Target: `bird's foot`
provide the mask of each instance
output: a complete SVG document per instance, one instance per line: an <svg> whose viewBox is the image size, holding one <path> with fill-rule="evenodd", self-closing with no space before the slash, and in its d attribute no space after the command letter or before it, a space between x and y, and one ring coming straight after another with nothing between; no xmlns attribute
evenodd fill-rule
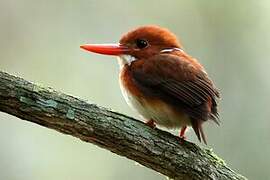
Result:
<svg viewBox="0 0 270 180"><path fill-rule="evenodd" d="M154 121L154 120L151 119L146 122L145 123L146 125L154 129L155 127L156 129L156 125Z"/></svg>
<svg viewBox="0 0 270 180"><path fill-rule="evenodd" d="M188 126L183 126L180 131L179 136L181 139L182 140L186 140L185 131L186 133L187 127ZM182 142L182 141L181 140L181 142Z"/></svg>

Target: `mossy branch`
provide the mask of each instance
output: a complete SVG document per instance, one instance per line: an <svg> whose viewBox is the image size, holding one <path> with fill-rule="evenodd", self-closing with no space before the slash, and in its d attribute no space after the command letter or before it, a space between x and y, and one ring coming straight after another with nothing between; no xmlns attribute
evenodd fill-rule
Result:
<svg viewBox="0 0 270 180"><path fill-rule="evenodd" d="M165 175L173 179L180 180L197 180L201 179L218 180L244 180L246 179L229 168L222 159L218 158L211 150L203 149L192 143L184 141L181 144L179 138L167 132L157 129L151 129L143 123L130 117L79 99L26 81L22 79L0 71L0 110L24 120L38 124L81 139L81 140L95 144L121 156L124 156Z"/></svg>

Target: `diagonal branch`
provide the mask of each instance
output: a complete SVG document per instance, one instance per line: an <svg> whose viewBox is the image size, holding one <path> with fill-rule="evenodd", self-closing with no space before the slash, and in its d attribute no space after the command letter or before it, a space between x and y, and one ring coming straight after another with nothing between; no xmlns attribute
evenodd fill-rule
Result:
<svg viewBox="0 0 270 180"><path fill-rule="evenodd" d="M145 166L161 173L171 178L182 180L197 179L205 179L214 180L218 179L227 180L242 180L246 179L226 166L222 159L216 156L211 150L203 149L192 143L184 141L180 143L177 137L169 133L156 129L152 129L137 120L127 116L96 105L62 93L30 83L20 78L12 76L6 73L0 72L0 111L13 115L27 121L35 123L81 139L81 140L95 144L112 152L136 161Z"/></svg>

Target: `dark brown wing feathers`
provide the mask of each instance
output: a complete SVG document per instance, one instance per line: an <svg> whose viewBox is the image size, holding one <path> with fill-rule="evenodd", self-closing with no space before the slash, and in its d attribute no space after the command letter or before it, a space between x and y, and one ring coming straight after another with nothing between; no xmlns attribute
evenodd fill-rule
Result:
<svg viewBox="0 0 270 180"><path fill-rule="evenodd" d="M208 119L213 119L217 123L218 116L216 99L219 97L218 91L213 84L204 71L195 67L189 62L175 55L163 54L164 55L159 55L143 61L138 60L133 63L130 68L132 74L136 82L140 87L144 88L144 92L148 92L150 96L158 96L165 101L184 110L191 118L192 126L200 141L202 136L202 140L206 143L205 136L202 129L202 122Z"/></svg>

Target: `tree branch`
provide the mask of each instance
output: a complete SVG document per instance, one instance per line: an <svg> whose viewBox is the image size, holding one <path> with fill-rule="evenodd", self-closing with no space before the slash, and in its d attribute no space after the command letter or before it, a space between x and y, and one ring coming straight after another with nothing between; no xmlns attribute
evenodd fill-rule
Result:
<svg viewBox="0 0 270 180"><path fill-rule="evenodd" d="M214 180L218 179L223 180L242 180L246 179L226 166L223 160L216 156L211 150L203 149L192 143L184 141L181 144L179 138L167 132L157 129L151 129L143 123L130 117L96 105L95 104L87 103L77 98L46 88L31 83L17 77L12 76L6 73L0 72L0 111L13 115L27 121L35 123L81 139L81 140L95 144L119 155L136 161L145 166L161 173L171 178L179 180L204 179Z"/></svg>

